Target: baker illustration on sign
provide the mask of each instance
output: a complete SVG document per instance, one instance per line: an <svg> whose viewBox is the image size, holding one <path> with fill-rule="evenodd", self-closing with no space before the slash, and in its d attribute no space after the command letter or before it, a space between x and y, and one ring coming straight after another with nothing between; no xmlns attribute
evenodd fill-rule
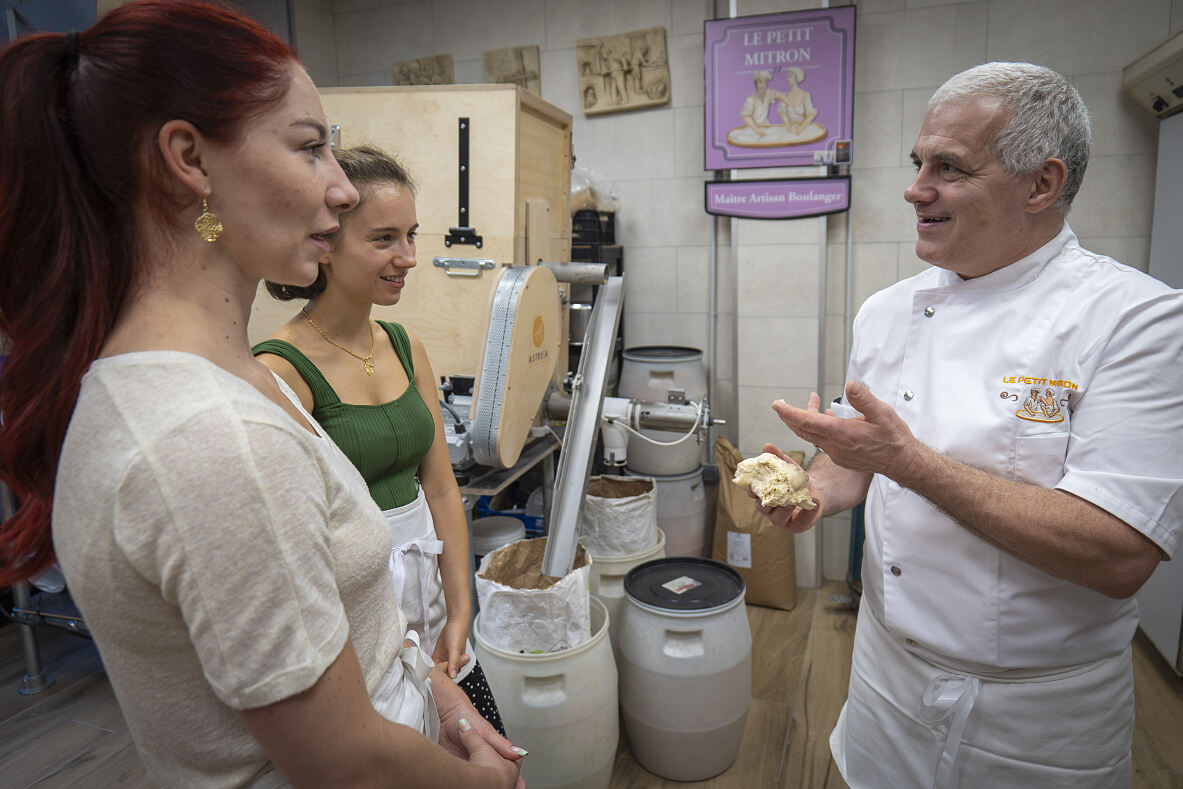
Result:
<svg viewBox="0 0 1183 789"><path fill-rule="evenodd" d="M728 143L743 147L776 147L798 145L817 141L827 134L825 127L814 122L818 114L810 93L799 86L805 79L805 70L795 65L785 68L786 92L769 87L782 68L778 66L775 71L757 70L753 75L755 90L746 97L740 113L745 124L731 130L727 137ZM769 114L774 105L780 122L775 124Z"/></svg>

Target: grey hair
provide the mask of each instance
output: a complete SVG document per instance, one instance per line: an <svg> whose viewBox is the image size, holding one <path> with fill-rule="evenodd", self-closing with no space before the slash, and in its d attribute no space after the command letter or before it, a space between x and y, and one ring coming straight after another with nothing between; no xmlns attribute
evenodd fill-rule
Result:
<svg viewBox="0 0 1183 789"><path fill-rule="evenodd" d="M1001 161L1007 172L1018 175L1036 172L1048 158L1061 159L1067 168L1067 180L1055 206L1066 215L1082 183L1090 156L1091 128L1089 113L1079 93L1065 77L1050 68L1029 63L990 62L965 70L946 81L931 97L928 104L929 109L941 104L960 103L983 97L998 98L1013 115L991 143L991 153Z"/></svg>

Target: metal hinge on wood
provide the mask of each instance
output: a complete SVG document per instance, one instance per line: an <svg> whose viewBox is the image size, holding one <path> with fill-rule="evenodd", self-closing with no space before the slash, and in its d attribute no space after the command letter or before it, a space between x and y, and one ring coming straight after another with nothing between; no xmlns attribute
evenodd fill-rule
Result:
<svg viewBox="0 0 1183 789"><path fill-rule="evenodd" d="M471 223L469 208L469 143L470 121L466 116L458 119L458 186L459 208L458 226L449 228L449 232L444 240L445 246L450 247L456 244L473 244L479 249L483 244L483 240Z"/></svg>

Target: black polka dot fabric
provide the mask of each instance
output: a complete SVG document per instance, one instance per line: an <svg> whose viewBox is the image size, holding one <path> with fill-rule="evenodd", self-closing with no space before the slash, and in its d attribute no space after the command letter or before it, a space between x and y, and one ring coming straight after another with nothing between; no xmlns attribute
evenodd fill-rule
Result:
<svg viewBox="0 0 1183 789"><path fill-rule="evenodd" d="M480 664L476 662L469 673L458 685L465 693L479 714L483 717L503 736L507 736L497 705Z"/></svg>

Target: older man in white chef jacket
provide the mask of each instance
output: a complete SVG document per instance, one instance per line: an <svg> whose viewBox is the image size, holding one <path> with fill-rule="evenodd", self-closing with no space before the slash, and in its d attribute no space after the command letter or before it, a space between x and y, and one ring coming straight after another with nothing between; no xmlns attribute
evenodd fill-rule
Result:
<svg viewBox="0 0 1183 789"><path fill-rule="evenodd" d="M1129 787L1134 702L1130 644L1139 617L1133 595L1157 566L1179 548L1183 500L1183 293L1107 257L1083 249L1065 219L1088 164L1090 131L1087 109L1071 84L1052 70L1028 64L990 63L954 76L934 94L912 153L917 175L904 194L917 215L917 254L934 267L871 296L859 312L844 400L821 412L816 393L803 410L777 400L773 407L793 432L821 449L809 468L817 510L765 509L770 519L796 532L867 499L863 586L847 702L830 741L836 763L851 787Z"/></svg>

